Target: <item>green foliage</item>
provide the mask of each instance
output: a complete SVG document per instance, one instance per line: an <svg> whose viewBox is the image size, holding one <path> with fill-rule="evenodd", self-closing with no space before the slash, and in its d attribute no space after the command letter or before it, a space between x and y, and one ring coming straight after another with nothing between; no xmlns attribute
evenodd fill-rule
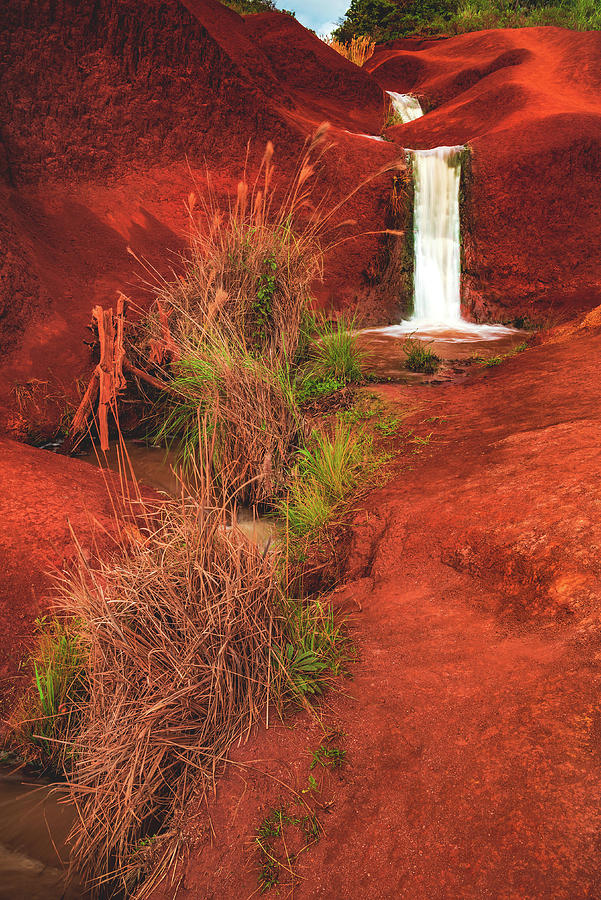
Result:
<svg viewBox="0 0 601 900"><path fill-rule="evenodd" d="M340 768L343 764L346 757L346 751L337 747L321 745L313 754L313 758L310 767L312 769L319 765L325 768Z"/></svg>
<svg viewBox="0 0 601 900"><path fill-rule="evenodd" d="M332 437L314 431L307 446L297 453L296 469L292 476L288 498L278 505L279 513L285 518L290 536L296 538L316 534L326 523L343 498L358 484L360 473L373 464L373 448L371 442L365 435L353 433L349 427L339 422Z"/></svg>
<svg viewBox="0 0 601 900"><path fill-rule="evenodd" d="M348 642L341 623L336 621L332 605L325 607L317 599L310 601L288 601L287 630L290 639L282 656L275 654L286 675L288 686L286 695L293 699L321 694L329 677L334 677L341 673L343 663L347 656Z"/></svg>
<svg viewBox="0 0 601 900"><path fill-rule="evenodd" d="M265 344L267 340L273 315L273 300L276 289L276 282L277 262L274 255L270 255L264 260L265 271L259 276L256 299L252 305L255 321L255 332L260 344Z"/></svg>
<svg viewBox="0 0 601 900"><path fill-rule="evenodd" d="M297 395L299 402L325 397L347 385L360 382L363 378L363 361L366 355L360 348L355 328L355 321L341 317L333 323L325 319L314 320L315 330L312 342L308 349L308 359L297 383Z"/></svg>
<svg viewBox="0 0 601 900"><path fill-rule="evenodd" d="M293 829L299 831L304 839L306 847L318 841L320 836L320 822L311 811L301 815L295 815L288 806L283 805L270 813L260 824L256 833L255 842L259 849L259 876L258 881L260 893L265 893L278 884L282 868L293 875L293 866L302 849L293 854L288 853L285 833Z"/></svg>
<svg viewBox="0 0 601 900"><path fill-rule="evenodd" d="M405 365L411 371L429 374L433 374L438 370L440 363L440 358L431 350L420 341L409 337L403 344L401 349L405 353L406 357Z"/></svg>
<svg viewBox="0 0 601 900"><path fill-rule="evenodd" d="M324 375L309 371L304 374L296 389L296 397L299 403L303 403L324 398L331 395L345 386L345 382L331 375Z"/></svg>
<svg viewBox="0 0 601 900"><path fill-rule="evenodd" d="M476 357L475 361L480 365L487 368L495 367L501 364L504 360L509 359L529 348L527 342L522 342L506 353L497 355L490 357Z"/></svg>
<svg viewBox="0 0 601 900"><path fill-rule="evenodd" d="M266 12L272 12L277 10L274 0L223 0L224 4L242 15Z"/></svg>
<svg viewBox="0 0 601 900"><path fill-rule="evenodd" d="M85 671L87 656L87 648L77 622L45 617L36 620L36 646L30 658L33 676L33 690L16 716L15 729L17 741L23 754L28 759L58 773L72 753L71 736L77 724L80 706L87 694Z"/></svg>
<svg viewBox="0 0 601 900"><path fill-rule="evenodd" d="M557 0L553 3L546 0L406 0L398 4L391 0L351 0L350 7L333 35L337 40L346 41L355 35L368 35L380 42L415 34L458 33L500 27L520 27L538 25L556 25L579 30L590 30L601 29L601 8L596 0Z"/></svg>
<svg viewBox="0 0 601 900"><path fill-rule="evenodd" d="M176 447L178 451L179 462L188 470L197 458L201 445L201 433L204 437L203 421L208 409L207 398L213 393L218 393L220 387L218 369L212 360L195 357L183 358L177 365L176 373L171 384L174 392L166 399L162 398L155 414L159 424L150 436L152 442L169 448ZM212 433L212 422L207 427L207 437Z"/></svg>

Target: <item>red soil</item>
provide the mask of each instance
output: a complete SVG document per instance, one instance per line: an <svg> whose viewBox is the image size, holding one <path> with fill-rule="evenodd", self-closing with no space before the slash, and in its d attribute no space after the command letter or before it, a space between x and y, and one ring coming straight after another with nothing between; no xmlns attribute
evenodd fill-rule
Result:
<svg viewBox="0 0 601 900"><path fill-rule="evenodd" d="M318 813L326 833L298 859L297 898L504 898L594 898L601 889L601 863L598 852L601 791L598 673L601 526L600 521L601 408L598 393L601 332L590 329L573 339L532 349L461 384L412 390L392 386L383 390L390 400L421 405L414 418L418 435L433 434L429 445L416 455L399 456L390 483L366 497L356 518L348 553L346 584L334 594L334 601L349 612L360 658L340 696L328 696L324 722L343 731L347 760L339 776L326 776ZM184 870L178 898L251 897L258 884L256 829L269 811L306 787L312 753L324 739L318 725L301 716L291 727L264 730L233 754L234 764L217 787L216 798L198 813L199 842Z"/></svg>
<svg viewBox="0 0 601 900"><path fill-rule="evenodd" d="M366 67L386 89L418 94L430 112L421 120L391 129L390 134L405 146L417 148L468 143L473 152L473 170L464 237L464 300L466 311L477 317L511 319L519 315L533 319L592 307L601 303L601 261L591 248L601 246L601 33L577 33L557 28L529 28L468 34L446 40L392 43L378 48Z"/></svg>

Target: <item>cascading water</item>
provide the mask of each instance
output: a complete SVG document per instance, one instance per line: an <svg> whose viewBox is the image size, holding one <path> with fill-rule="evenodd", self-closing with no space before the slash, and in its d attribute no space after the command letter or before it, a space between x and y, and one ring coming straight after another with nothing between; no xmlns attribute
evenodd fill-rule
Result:
<svg viewBox="0 0 601 900"><path fill-rule="evenodd" d="M431 150L411 151L414 174L414 295L413 322L423 324L428 323L456 327L461 323L460 292L460 238L459 189L462 147L438 147Z"/></svg>
<svg viewBox="0 0 601 900"><path fill-rule="evenodd" d="M415 97L411 95L388 91L394 110L401 119L402 123L405 124L422 116L423 112L419 100Z"/></svg>
<svg viewBox="0 0 601 900"><path fill-rule="evenodd" d="M403 333L414 332L418 335L434 335L450 332L460 332L461 336L450 340L496 338L511 331L502 326L478 325L462 319L461 312L460 222L459 194L462 146L432 148L427 150L407 150L413 166L414 188L414 292L412 317L392 328ZM388 91L394 109L404 125L419 118L424 114L417 97Z"/></svg>

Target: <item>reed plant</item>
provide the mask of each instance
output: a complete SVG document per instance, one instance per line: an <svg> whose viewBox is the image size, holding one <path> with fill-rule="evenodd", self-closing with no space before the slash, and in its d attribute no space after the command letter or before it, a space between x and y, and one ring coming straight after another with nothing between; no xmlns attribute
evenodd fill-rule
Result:
<svg viewBox="0 0 601 900"><path fill-rule="evenodd" d="M276 185L274 181L273 146L269 141L254 181L244 172L235 196L224 203L217 198L208 175L206 188L190 194L187 205L190 233L189 250L182 259L182 273L174 281L155 280L156 302L146 322L146 350L163 337L166 319L175 346L195 344L199 353L217 330L235 334L250 351L277 360L295 358L303 317L314 281L322 276L324 227L331 220L322 203L312 200L313 180L327 146L327 128L324 124L316 133L304 152L288 185Z"/></svg>
<svg viewBox="0 0 601 900"><path fill-rule="evenodd" d="M356 35L347 42L340 41L331 36L325 39L327 44L351 62L360 67L372 56L375 50L376 42L367 35Z"/></svg>
<svg viewBox="0 0 601 900"><path fill-rule="evenodd" d="M327 124L322 125L308 144L289 183L276 188L273 175L273 147L269 142L253 182L245 173L228 205L220 204L209 186L202 196L190 195L188 206L191 233L189 253L185 255L179 279L155 282L156 300L148 315L142 319L131 341L132 352L141 368L154 367L165 388L155 408L153 439L177 445L186 464L199 449L199 424L207 414L217 430L215 469L226 468L242 500L264 504L283 494L286 470L296 448L302 444L302 422L296 403L315 394L322 395L360 377L361 354L349 323L341 319L337 325L319 324L310 311L310 291L314 280L322 276L323 252L336 246L340 227L347 224L339 214L345 202L362 187L361 183L339 202L329 206L325 197L314 197L314 178L326 148ZM396 161L366 180L397 166Z"/></svg>

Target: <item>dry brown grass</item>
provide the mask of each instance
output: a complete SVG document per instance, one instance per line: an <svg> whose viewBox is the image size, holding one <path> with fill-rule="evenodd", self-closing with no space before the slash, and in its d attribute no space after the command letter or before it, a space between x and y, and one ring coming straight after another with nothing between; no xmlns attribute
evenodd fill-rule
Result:
<svg viewBox="0 0 601 900"><path fill-rule="evenodd" d="M286 189L274 184L273 145L268 142L258 173L252 183L246 170L234 196L225 204L219 202L208 177L206 190L189 194L187 207L190 227L190 249L183 259L183 272L177 280L155 282L157 301L147 321L146 347L164 335L164 321L168 320L175 347L192 344L199 350L210 340L212 332L221 329L236 334L249 349L275 359L293 359L298 342L301 323L313 282L321 277L323 262L321 239L324 221L322 206L311 201L312 181L326 148L327 125L323 125L308 144Z"/></svg>
<svg viewBox="0 0 601 900"><path fill-rule="evenodd" d="M215 495L206 479L199 487L198 496L165 503L151 512L145 528L127 527L117 556L91 566L82 554L77 568L63 579L59 603L66 615L75 616L89 652L88 682L89 700L80 710L80 731L74 743L73 765L68 780L78 815L72 834L72 865L96 890L104 883L124 887L137 867L140 842L163 822L172 822L184 808L194 786L209 785L233 741L246 736L273 697L281 696L284 673L274 649L283 647L286 624L276 558L250 542L230 520L223 497ZM164 844L165 859L173 857L173 840ZM163 871L161 860L153 860L157 872Z"/></svg>
<svg viewBox="0 0 601 900"><path fill-rule="evenodd" d="M340 54L356 65L361 67L374 53L376 42L368 36L355 36L350 42L344 43L338 41L332 38L327 39L326 43Z"/></svg>
<svg viewBox="0 0 601 900"><path fill-rule="evenodd" d="M291 451L298 444L302 431L301 417L297 410L285 369L274 369L262 359L252 355L232 337L228 340L216 332L200 358L189 344L182 344L183 357L173 368L172 393L156 413L161 423L156 435L158 443L177 441L183 461L188 469L202 451L206 435L203 416L209 417L211 422L212 446L211 464L217 477L227 471L228 486L236 493L239 503L268 503L284 490Z"/></svg>

